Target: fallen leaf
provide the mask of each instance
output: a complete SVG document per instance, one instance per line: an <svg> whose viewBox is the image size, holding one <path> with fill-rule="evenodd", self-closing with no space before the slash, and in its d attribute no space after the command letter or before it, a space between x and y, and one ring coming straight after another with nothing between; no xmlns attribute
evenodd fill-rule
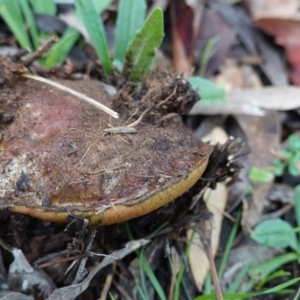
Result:
<svg viewBox="0 0 300 300"><path fill-rule="evenodd" d="M284 0L286 1L278 0L245 0L245 4L246 3L250 11L251 15L254 20L265 18L272 18L289 19L297 16L299 7L299 0Z"/></svg>
<svg viewBox="0 0 300 300"><path fill-rule="evenodd" d="M226 205L228 193L226 185L223 183L218 183L215 190L208 189L206 193L208 201L207 206L208 210L214 215L213 220L214 227L213 228L211 243L212 247L213 255L215 255L217 251L220 236L223 217L222 211L224 210ZM205 278L210 268L208 260L205 253L203 249L202 243L198 234L196 234L191 246L189 257L189 262L192 274L197 287L200 292L202 289ZM193 231L189 230L187 234L187 238L190 239Z"/></svg>
<svg viewBox="0 0 300 300"><path fill-rule="evenodd" d="M247 137L251 152L250 156L252 160L252 167L264 168L267 169L272 167L272 160L273 158L269 151L270 147L275 149L279 148L280 131L279 128L279 120L275 111L266 111L264 117L244 116L240 115L236 116L238 122ZM242 221L242 225L245 231L247 232L260 221L267 193L272 183L270 182L252 182L253 189L252 196L246 200L244 202Z"/></svg>
<svg viewBox="0 0 300 300"><path fill-rule="evenodd" d="M213 255L215 255L217 251L220 236L221 232L221 228L223 219L223 212L225 208L227 202L228 196L228 190L225 183L218 183L215 190L207 189L204 196L204 199L207 199L207 208L213 215L213 228L211 240L211 244ZM205 278L210 267L208 260L202 246L201 237L196 233L194 239L191 245L190 253L188 258L194 280L199 291L203 290L202 289ZM207 136L203 138L204 142L209 140L212 144L221 143L225 143L228 137L224 130L220 127L215 127ZM189 230L187 234L188 241L190 239L192 234L193 230ZM199 267L199 263L201 263L201 267Z"/></svg>
<svg viewBox="0 0 300 300"><path fill-rule="evenodd" d="M187 1L180 1L176 0L171 2L172 41L173 62L176 73L188 75L191 71L191 67L193 62L193 54L195 46L195 41L199 27L200 22L205 1L202 0L196 5L194 1L191 0Z"/></svg>
<svg viewBox="0 0 300 300"><path fill-rule="evenodd" d="M257 27L269 34L275 36L275 42L285 48L288 60L292 68L292 71L290 75L291 79L294 84L300 85L300 59L298 54L300 50L300 36L299 1L293 0L282 1L278 0L273 1L267 0L257 0L253 1L245 0L253 19Z"/></svg>
<svg viewBox="0 0 300 300"><path fill-rule="evenodd" d="M259 66L273 85L282 86L287 84L286 66L279 50L269 46L268 43L262 33L256 28L248 14L243 10L237 7L230 6L220 3L216 2L212 2L211 6L217 10L221 14L222 18L236 30L238 37L241 42L245 47L247 51L250 55L256 56L260 54L264 56L264 62Z"/></svg>
<svg viewBox="0 0 300 300"><path fill-rule="evenodd" d="M265 112L264 109L276 110L281 111L286 111L296 109L300 107L300 88L292 86L286 87L266 87L259 89L247 89L230 91L226 95L226 104L201 104L201 101L196 103L190 112L190 115L195 115L199 114L203 115L228 114L243 114L257 116L264 116Z"/></svg>

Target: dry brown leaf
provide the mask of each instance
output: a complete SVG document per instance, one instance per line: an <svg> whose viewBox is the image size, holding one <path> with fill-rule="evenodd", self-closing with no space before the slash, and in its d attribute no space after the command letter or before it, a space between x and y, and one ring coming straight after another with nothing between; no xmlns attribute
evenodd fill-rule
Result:
<svg viewBox="0 0 300 300"><path fill-rule="evenodd" d="M286 1L278 0L246 0L247 5L249 8L252 18L256 20L264 18L284 18L289 19L297 16L299 8L299 0L284 0Z"/></svg>
<svg viewBox="0 0 300 300"><path fill-rule="evenodd" d="M255 20L256 25L267 33L275 36L275 42L285 48L288 60L292 67L291 78L294 84L300 85L300 60L299 56L300 46L300 16L299 9L300 5L298 0L293 0L284 1L278 0L257 0L253 1L248 0L246 1L253 19Z"/></svg>
<svg viewBox="0 0 300 300"><path fill-rule="evenodd" d="M270 148L278 149L280 136L279 121L276 112L272 111L266 111L265 117L243 116L235 116L238 122L248 139L248 142L250 146L251 152L250 156L252 160L252 167L263 168L268 168L272 167L272 160L273 158L269 151ZM253 190L252 197L248 201L244 203L244 209L242 219L242 224L245 231L247 232L260 221L266 195L269 188L270 188L271 182L266 183L260 182L252 182L253 186Z"/></svg>
<svg viewBox="0 0 300 300"><path fill-rule="evenodd" d="M213 255L215 255L217 251L223 218L223 214L222 213L225 208L228 196L227 186L223 183L218 183L215 190L207 189L207 200L208 198L207 206L209 211L214 214L213 220L213 224L214 224L211 243L212 247ZM204 281L208 271L210 269L208 260L204 251L201 243L200 236L196 234L191 246L189 257L189 262L192 274L197 287L200 292L203 286ZM190 239L193 230L189 230L187 234L187 238Z"/></svg>
<svg viewBox="0 0 300 300"><path fill-rule="evenodd" d="M250 89L263 87L260 79L256 72L253 69L253 67L246 65L241 65L243 66L238 65L236 61L234 60L227 59L220 69L220 74L215 77L213 81L217 84L216 85L223 88L228 92L239 89L243 89L247 88Z"/></svg>
<svg viewBox="0 0 300 300"><path fill-rule="evenodd" d="M196 6L194 1L181 1L177 0L171 2L172 42L173 62L176 73L183 74L186 76L190 74L192 66L193 60L193 56L195 44L195 40L198 32L205 0L198 1L198 3Z"/></svg>
<svg viewBox="0 0 300 300"><path fill-rule="evenodd" d="M292 69L290 76L293 83L299 85L300 85L300 60L299 56L300 48L300 20L267 19L261 19L256 21L256 25L267 33L275 36L275 42L285 48L288 60L291 65Z"/></svg>
<svg viewBox="0 0 300 300"><path fill-rule="evenodd" d="M218 183L215 190L208 189L205 194L204 199L207 199L207 206L208 210L213 214L213 221L214 225L212 234L211 243L213 255L215 255L217 251L223 218L223 214L222 213L225 208L227 202L228 196L228 191L225 183ZM189 258L189 262L193 276L194 280L199 291L201 291L207 273L210 268L208 260L202 246L202 243L199 235L195 233L195 237L193 241L191 246ZM209 140L212 144L221 143L225 143L228 137L224 130L220 127L215 127L207 136L203 138L204 142ZM187 238L190 239L193 230L189 230L187 234Z"/></svg>
<svg viewBox="0 0 300 300"><path fill-rule="evenodd" d="M262 55L265 61L259 66L272 84L278 86L287 86L286 65L280 51L273 46L260 31L256 29L249 15L240 7L230 6L217 2L212 2L211 7L217 10L221 15L224 20L234 28L241 42L244 46L248 53L252 56Z"/></svg>

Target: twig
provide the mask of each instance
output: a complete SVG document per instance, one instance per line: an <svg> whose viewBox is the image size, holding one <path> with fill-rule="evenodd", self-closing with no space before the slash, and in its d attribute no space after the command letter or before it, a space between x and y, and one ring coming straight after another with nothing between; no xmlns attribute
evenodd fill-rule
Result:
<svg viewBox="0 0 300 300"><path fill-rule="evenodd" d="M224 300L222 293L221 287L219 281L217 271L215 265L212 248L211 246L212 226L212 218L208 218L208 219L201 220L200 223L196 224L196 226L195 226L190 227L193 228L198 234L202 243L204 251L209 262L209 264L211 272L213 282L215 287L217 299L220 300Z"/></svg>
<svg viewBox="0 0 300 300"><path fill-rule="evenodd" d="M40 268L44 268L53 265L58 264L63 262L72 261L73 261L87 257L90 257L89 253L82 253L84 254L74 255L76 256L66 257L61 259L40 264L36 265Z"/></svg>
<svg viewBox="0 0 300 300"><path fill-rule="evenodd" d="M51 48L53 44L57 42L58 39L55 37L53 37L49 40L36 51L31 55L26 58L23 63L26 67L30 66L34 61L40 58Z"/></svg>
<svg viewBox="0 0 300 300"><path fill-rule="evenodd" d="M106 128L102 130L105 132L117 134L126 134L135 133L138 131L134 128L125 126L120 126L122 127L118 127Z"/></svg>
<svg viewBox="0 0 300 300"><path fill-rule="evenodd" d="M107 113L111 116L115 118L118 118L118 113L114 111L106 106L83 94L76 91L53 81L39 76L28 74L22 74L23 77L39 81L48 84L66 92L67 92L80 99L83 100Z"/></svg>
<svg viewBox="0 0 300 300"><path fill-rule="evenodd" d="M137 120L130 124L125 127L127 127L131 128L136 126L140 123L143 118L154 106L153 104L152 106L151 106L148 108L141 114Z"/></svg>

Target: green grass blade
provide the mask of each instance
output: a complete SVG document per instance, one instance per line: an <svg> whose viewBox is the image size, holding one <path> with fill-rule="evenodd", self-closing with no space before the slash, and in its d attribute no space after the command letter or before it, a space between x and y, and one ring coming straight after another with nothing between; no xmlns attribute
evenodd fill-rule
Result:
<svg viewBox="0 0 300 300"><path fill-rule="evenodd" d="M68 54L72 48L74 44L80 36L80 33L75 29L71 27L68 27L66 31L62 37L50 50L45 60L44 61L44 66L48 68L52 67L56 64L61 63L65 60Z"/></svg>
<svg viewBox="0 0 300 300"><path fill-rule="evenodd" d="M176 277L176 283L173 298L174 300L178 300L180 295L180 285L182 284L184 272L185 270L185 264L182 262L180 266L179 270ZM187 258L188 258L191 248L193 240L194 240L196 233L197 232L193 231L188 243L184 252L184 257Z"/></svg>
<svg viewBox="0 0 300 300"><path fill-rule="evenodd" d="M253 278L263 278L270 275L270 274L278 269L283 265L293 261L296 261L298 259L298 255L296 253L290 252L291 253L286 253L278 256L262 263L258 264L254 266L249 269L248 274Z"/></svg>
<svg viewBox="0 0 300 300"><path fill-rule="evenodd" d="M286 271L282 270L279 270L261 279L259 283L255 285L255 290L259 291L260 290L270 281L281 277L286 277L291 276L291 272Z"/></svg>
<svg viewBox="0 0 300 300"><path fill-rule="evenodd" d="M164 36L163 23L163 11L159 8L155 8L151 14L144 24L141 30L136 33L133 41L130 43L125 59L124 73L126 74L129 70L132 70L130 77L132 81L138 81L142 79L145 74L149 71L153 63L156 54L156 50L160 45Z"/></svg>
<svg viewBox="0 0 300 300"><path fill-rule="evenodd" d="M38 49L39 47L39 41L38 32L34 18L31 10L27 1L25 0L19 0L18 2L21 8L25 19L28 26L32 41L34 50Z"/></svg>
<svg viewBox="0 0 300 300"><path fill-rule="evenodd" d="M201 57L200 64L199 76L203 77L204 76L206 67L208 62L211 57L213 48L219 40L220 37L219 36L215 36L215 37L210 38L208 42L205 47L205 48Z"/></svg>
<svg viewBox="0 0 300 300"><path fill-rule="evenodd" d="M143 269L147 275L153 287L157 293L160 300L165 300L167 299L161 286L154 273L144 256L145 255L141 255L140 258L140 262L142 266Z"/></svg>
<svg viewBox="0 0 300 300"><path fill-rule="evenodd" d="M142 28L145 19L146 13L146 0L120 0L119 2L117 19L116 26L115 54L115 59L123 63L125 54L129 44L133 39L136 32Z"/></svg>
<svg viewBox="0 0 300 300"><path fill-rule="evenodd" d="M223 294L223 298L232 300L233 299L243 299L252 298L272 293L277 293L283 291L285 288L295 284L300 281L300 277L297 277L286 282L278 285L261 293L239 293L241 294L235 293L227 293ZM202 295L204 296L199 296L194 299L196 300L212 300L217 299L216 295Z"/></svg>
<svg viewBox="0 0 300 300"><path fill-rule="evenodd" d="M299 300L300 298L300 288L299 286L297 293L293 299L294 300Z"/></svg>
<svg viewBox="0 0 300 300"><path fill-rule="evenodd" d="M226 266L228 258L230 253L230 249L231 249L235 238L238 230L241 216L241 209L240 209L235 223L230 233L230 235L226 244L225 250L223 255L221 263L219 269L218 273L218 277L221 279L223 276Z"/></svg>
<svg viewBox="0 0 300 300"><path fill-rule="evenodd" d="M30 2L34 11L38 13L42 13L47 14L52 16L56 15L57 8L54 0L43 0L45 1L37 0L30 0ZM20 0L23 1L25 0Z"/></svg>
<svg viewBox="0 0 300 300"><path fill-rule="evenodd" d="M149 300L149 296L147 292L147 289L143 289L140 285L137 279L135 279L135 285L140 296L142 300Z"/></svg>
<svg viewBox="0 0 300 300"><path fill-rule="evenodd" d="M80 18L89 34L92 43L102 64L104 71L107 75L112 75L111 61L108 48L103 24L101 19L96 11L92 1L90 0L75 0L75 6Z"/></svg>
<svg viewBox="0 0 300 300"><path fill-rule="evenodd" d="M239 272L236 276L233 281L230 285L228 289L228 292L231 293L235 293L241 285L251 265L251 263L253 263L254 258L252 258Z"/></svg>
<svg viewBox="0 0 300 300"><path fill-rule="evenodd" d="M9 0L0 0L0 14L3 19L10 29L15 37L22 48L27 48L31 49L31 47L27 31L25 30L24 23L21 13L17 4L17 2Z"/></svg>

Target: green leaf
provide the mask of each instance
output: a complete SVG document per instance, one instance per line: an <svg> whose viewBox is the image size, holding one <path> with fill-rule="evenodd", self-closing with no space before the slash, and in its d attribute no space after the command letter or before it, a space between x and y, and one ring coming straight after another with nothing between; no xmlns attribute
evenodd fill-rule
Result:
<svg viewBox="0 0 300 300"><path fill-rule="evenodd" d="M292 134L290 136L289 134L288 141L289 145L289 149L295 152L300 150L300 137L298 135Z"/></svg>
<svg viewBox="0 0 300 300"><path fill-rule="evenodd" d="M48 68L52 68L55 64L62 63L65 59L72 48L77 39L79 38L80 34L77 30L71 27L67 27L66 31L62 37L60 39L50 50L44 62L44 66Z"/></svg>
<svg viewBox="0 0 300 300"><path fill-rule="evenodd" d="M15 37L22 48L27 48L31 49L31 47L27 31L26 32L25 27L23 19L21 13L17 4L15 1L7 0L0 0L0 14L3 19L10 29Z"/></svg>
<svg viewBox="0 0 300 300"><path fill-rule="evenodd" d="M93 4L92 0L75 0L75 6L80 18L82 21L91 39L93 45L102 64L104 71L107 75L112 75L111 60L109 54L108 46L102 21L99 16Z"/></svg>
<svg viewBox="0 0 300 300"><path fill-rule="evenodd" d="M285 158L287 159L285 160L290 160L292 158L293 154L291 150L281 149L279 150L279 154Z"/></svg>
<svg viewBox="0 0 300 300"><path fill-rule="evenodd" d="M136 33L134 39L130 44L125 58L124 73L126 74L130 72L130 77L134 82L141 80L145 74L149 71L153 63L156 54L156 50L160 45L164 36L163 23L163 11L159 8L155 8L144 24L141 30Z"/></svg>
<svg viewBox="0 0 300 300"><path fill-rule="evenodd" d="M274 159L272 162L274 169L273 169L276 176L282 176L284 172L286 165L282 160L278 159Z"/></svg>
<svg viewBox="0 0 300 300"><path fill-rule="evenodd" d="M295 152L289 161L288 165L288 169L291 175L292 174L294 176L299 176L300 174L300 154L299 150Z"/></svg>
<svg viewBox="0 0 300 300"><path fill-rule="evenodd" d="M30 2L32 6L34 11L38 13L42 13L47 14L55 17L57 9L56 4L54 0L43 0L45 1L37 0L30 0ZM25 0L20 0L23 1Z"/></svg>
<svg viewBox="0 0 300 300"><path fill-rule="evenodd" d="M115 59L122 63L123 63L125 54L129 44L133 39L136 32L142 28L145 19L146 13L146 0L120 0L119 2L117 19L116 26L115 54Z"/></svg>
<svg viewBox="0 0 300 300"><path fill-rule="evenodd" d="M297 241L296 236L294 232L292 232L293 228L289 223L280 219L274 219L272 220L268 220L263 222L256 226L254 230L251 234L251 237L257 242L269 246L274 247L285 248L289 246L297 252Z"/></svg>
<svg viewBox="0 0 300 300"><path fill-rule="evenodd" d="M203 52L201 56L200 65L199 76L204 76L205 70L208 62L212 54L213 47L216 45L220 38L219 36L215 36L211 38L210 38L207 43Z"/></svg>
<svg viewBox="0 0 300 300"><path fill-rule="evenodd" d="M270 171L262 168L252 167L250 171L249 176L250 180L260 182L269 182L273 181L274 177L274 176L273 172Z"/></svg>
<svg viewBox="0 0 300 300"><path fill-rule="evenodd" d="M33 45L34 50L38 49L39 45L39 41L38 32L34 18L31 10L26 0L18 0L18 2L21 8L27 24L29 28L29 30L31 37Z"/></svg>
<svg viewBox="0 0 300 300"><path fill-rule="evenodd" d="M297 166L293 160L291 160L288 164L288 170L290 174L296 177L299 176L299 170Z"/></svg>
<svg viewBox="0 0 300 300"><path fill-rule="evenodd" d="M212 82L206 79L196 76L192 77L188 77L188 81L191 85L193 89L197 91L201 97L200 104L223 104L226 102L225 99L225 90L217 86Z"/></svg>

